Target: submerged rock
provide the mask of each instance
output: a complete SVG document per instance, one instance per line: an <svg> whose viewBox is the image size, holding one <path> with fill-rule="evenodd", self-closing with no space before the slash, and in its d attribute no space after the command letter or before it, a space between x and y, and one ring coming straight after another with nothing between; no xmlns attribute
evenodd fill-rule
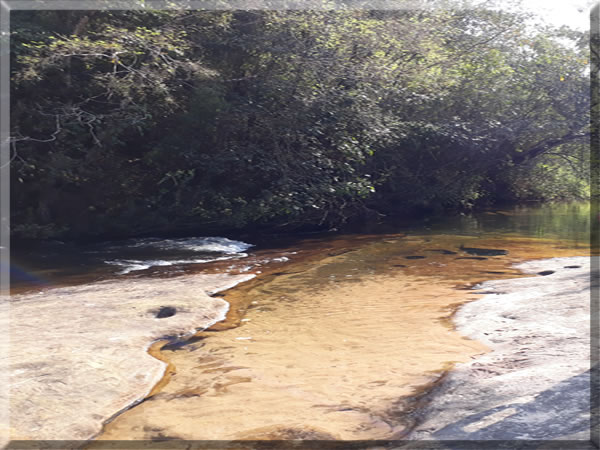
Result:
<svg viewBox="0 0 600 450"><path fill-rule="evenodd" d="M446 255L453 255L457 254L457 252L449 250L443 249L427 249L427 251L435 252L440 253Z"/></svg>
<svg viewBox="0 0 600 450"><path fill-rule="evenodd" d="M461 246L459 249L469 254L480 256L494 256L507 255L509 251L501 249L489 249L485 248L467 247Z"/></svg>

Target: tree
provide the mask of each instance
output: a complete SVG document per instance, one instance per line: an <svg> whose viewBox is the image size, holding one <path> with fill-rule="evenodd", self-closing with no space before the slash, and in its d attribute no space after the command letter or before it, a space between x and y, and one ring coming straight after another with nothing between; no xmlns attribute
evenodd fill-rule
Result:
<svg viewBox="0 0 600 450"><path fill-rule="evenodd" d="M274 11L171 11L17 12L13 34L13 101L12 110L14 162L13 219L17 236L127 235L186 229L203 232L260 225L333 227L349 219L382 213L400 213L416 208L466 208L500 199L556 197L556 189L532 190L532 181L551 172L570 195L582 195L586 187L575 182L575 168L585 174L586 137L588 104L585 35L565 29L528 30L524 15L481 9L389 11L350 10Z"/></svg>

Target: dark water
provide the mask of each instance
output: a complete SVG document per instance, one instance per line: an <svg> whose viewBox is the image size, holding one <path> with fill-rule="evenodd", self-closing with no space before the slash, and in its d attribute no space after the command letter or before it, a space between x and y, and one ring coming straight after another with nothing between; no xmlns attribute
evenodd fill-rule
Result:
<svg viewBox="0 0 600 450"><path fill-rule="evenodd" d="M562 203L487 211L482 213L430 218L411 221L396 220L366 225L351 234L333 232L292 237L270 236L251 236L240 241L219 237L195 237L174 239L158 238L135 239L87 244L75 244L56 241L48 241L32 243L13 242L11 250L11 288L14 293L34 288L71 284L78 284L119 277L173 276L188 272L216 271L261 273L263 267L280 264L323 251L327 253L350 250L363 242L371 242L400 234L438 237L446 235L509 239L519 237L541 238L563 243L566 248L588 247L590 240L590 203Z"/></svg>
<svg viewBox="0 0 600 450"><path fill-rule="evenodd" d="M424 234L451 234L471 236L480 236L484 234L492 234L508 237L512 236L531 237L554 239L565 239L575 242L589 243L590 237L590 218L591 210L589 202L574 202L570 203L554 203L541 205L521 206L504 209L494 209L473 214L463 214L448 216L439 216L423 219L415 223L402 225L397 222L384 223L372 228L373 231L383 231L390 232L403 228L411 233Z"/></svg>

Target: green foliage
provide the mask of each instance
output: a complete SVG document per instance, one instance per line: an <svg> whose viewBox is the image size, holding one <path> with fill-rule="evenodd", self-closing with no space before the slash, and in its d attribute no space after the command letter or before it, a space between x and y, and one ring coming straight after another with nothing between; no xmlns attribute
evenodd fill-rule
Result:
<svg viewBox="0 0 600 450"><path fill-rule="evenodd" d="M589 153L581 152L581 148L573 147L545 155L528 165L516 166L505 172L502 181L506 187L504 192L495 194L502 200L507 201L539 200L548 201L580 199L587 201L590 197L590 178Z"/></svg>
<svg viewBox="0 0 600 450"><path fill-rule="evenodd" d="M522 16L479 9L410 11L341 10L337 11L16 11L12 33L13 215L14 233L23 236L129 235L177 229L218 230L263 225L307 226L336 226L350 218L379 212L400 214L408 208L468 208L497 199L544 199L585 195L580 164L588 125L587 49L568 42L584 43L586 37L567 29L528 31Z"/></svg>

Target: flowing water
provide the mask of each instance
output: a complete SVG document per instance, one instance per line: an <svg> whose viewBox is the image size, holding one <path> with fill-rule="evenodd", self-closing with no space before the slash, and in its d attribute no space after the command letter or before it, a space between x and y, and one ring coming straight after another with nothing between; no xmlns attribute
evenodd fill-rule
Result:
<svg viewBox="0 0 600 450"><path fill-rule="evenodd" d="M487 351L486 347L455 332L450 317L459 304L479 298L471 287L483 280L523 276L510 266L523 260L589 254L589 205L570 204L487 212L475 215L433 219L409 226L390 223L353 234L316 236L293 241L263 238L264 243L251 248L252 239L239 240L195 238L139 240L84 249L83 266L52 263L32 269L35 251L23 252L21 266L30 268L15 289L27 289L44 277L54 284L87 282L102 277L184 276L188 273L224 271L232 273L254 273L260 276L223 294L231 306L227 319L184 343L156 343L151 354L171 363L166 377L145 401L129 410L107 425L100 439L383 439L402 437L411 428L418 397L455 364ZM61 260L82 261L65 250L61 251Z"/></svg>

